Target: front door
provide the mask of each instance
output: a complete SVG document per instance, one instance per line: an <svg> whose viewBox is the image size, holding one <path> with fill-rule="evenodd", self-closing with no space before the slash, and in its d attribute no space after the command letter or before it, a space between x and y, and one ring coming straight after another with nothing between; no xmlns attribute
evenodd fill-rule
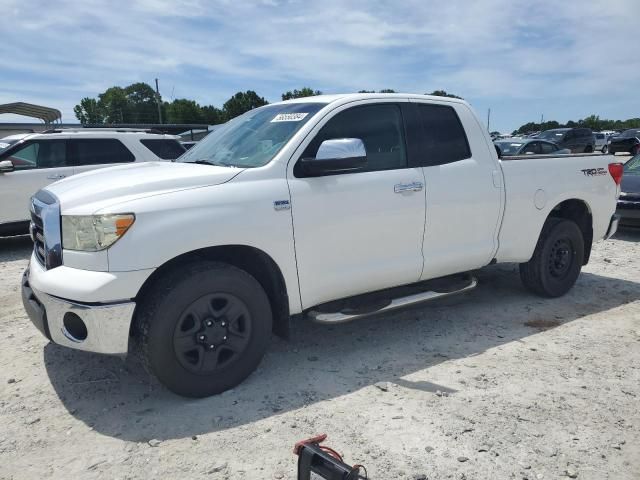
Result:
<svg viewBox="0 0 640 480"><path fill-rule="evenodd" d="M0 224L25 221L30 220L29 201L32 195L49 184L73 174L73 167L69 166L67 161L65 140L32 140L15 147L0 156L0 160L11 160L16 170L6 173L0 173Z"/></svg>
<svg viewBox="0 0 640 480"><path fill-rule="evenodd" d="M357 172L305 178L295 166L299 158L293 158L289 165L288 180L290 189L297 264L302 304L306 308L332 300L379 289L415 282L420 278L423 264L422 250L425 216L424 176L421 169L408 167L406 138L400 104L391 102L342 107L330 118L320 123L310 135L311 139L300 158L314 157L323 140L339 138L360 138L365 145L367 156L367 167Z"/></svg>

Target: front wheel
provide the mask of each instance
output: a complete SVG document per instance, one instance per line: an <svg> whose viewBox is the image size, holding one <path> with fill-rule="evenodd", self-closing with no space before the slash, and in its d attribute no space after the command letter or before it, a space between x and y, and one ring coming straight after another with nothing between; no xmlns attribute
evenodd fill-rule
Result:
<svg viewBox="0 0 640 480"><path fill-rule="evenodd" d="M269 300L264 290L256 279L246 272L228 264L204 261L197 263L192 263L166 274L152 286L152 291L143 298L138 306L138 321L142 351L148 370L173 392L188 397L204 397L220 393L234 387L246 378L256 369L266 350L271 336L272 316Z"/></svg>
<svg viewBox="0 0 640 480"><path fill-rule="evenodd" d="M607 154L608 150L608 148L606 145L602 147L601 152L603 154Z"/></svg>
<svg viewBox="0 0 640 480"><path fill-rule="evenodd" d="M534 252L533 256L529 262L520 264L520 274L523 284L531 291L541 296L550 297L559 297L568 292L574 285L581 270L584 258L584 240L581 230L574 221L551 217L545 222Z"/></svg>

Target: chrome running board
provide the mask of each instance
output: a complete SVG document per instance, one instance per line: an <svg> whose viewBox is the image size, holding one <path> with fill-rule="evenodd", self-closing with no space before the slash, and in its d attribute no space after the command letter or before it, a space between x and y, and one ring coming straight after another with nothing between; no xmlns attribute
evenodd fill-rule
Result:
<svg viewBox="0 0 640 480"><path fill-rule="evenodd" d="M468 283L464 286L455 290L439 292L437 291L426 291L402 297L392 299L384 306L380 308L360 313L327 312L323 312L315 310L310 310L306 315L315 322L333 324L347 322L353 320L398 309L404 307L452 295L462 293L474 289L477 285L477 279L474 277L469 277Z"/></svg>

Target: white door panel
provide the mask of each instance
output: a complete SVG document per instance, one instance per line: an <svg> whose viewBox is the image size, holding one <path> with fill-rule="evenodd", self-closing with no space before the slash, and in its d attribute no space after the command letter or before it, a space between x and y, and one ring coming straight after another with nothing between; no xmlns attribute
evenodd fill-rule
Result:
<svg viewBox="0 0 640 480"><path fill-rule="evenodd" d="M424 168L427 210L424 244L425 267L422 278L427 279L481 267L489 263L496 246L495 241L497 223L499 222L501 199L501 190L494 186L492 169L473 158L452 163Z"/></svg>
<svg viewBox="0 0 640 480"><path fill-rule="evenodd" d="M34 169L22 170L0 174L0 223L23 221L30 219L29 208L29 201L32 195L42 188L60 179L73 174L73 167L59 167L48 169Z"/></svg>
<svg viewBox="0 0 640 480"><path fill-rule="evenodd" d="M368 172L312 178L289 178L289 185L291 194L297 263L303 308L339 298L418 281L422 270L422 246L425 212L425 191L418 188L396 193L396 185L423 184L424 178L420 168Z"/></svg>

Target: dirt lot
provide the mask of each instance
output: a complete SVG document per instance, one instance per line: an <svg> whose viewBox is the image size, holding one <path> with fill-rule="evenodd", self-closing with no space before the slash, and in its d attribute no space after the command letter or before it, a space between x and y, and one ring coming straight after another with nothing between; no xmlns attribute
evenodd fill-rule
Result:
<svg viewBox="0 0 640 480"><path fill-rule="evenodd" d="M333 327L299 324L290 343L276 339L258 371L239 387L220 396L202 400L185 400L168 392L146 374L139 363L64 349L47 343L25 317L19 296L19 279L31 250L28 238L0 240L0 478L166 478L295 479L295 459L290 451L297 440L322 432L329 433L329 443L351 461L365 464L373 479L548 479L569 477L583 479L640 479L640 232L623 232L610 241L596 245L591 262L570 294L557 300L542 300L522 290L515 265L491 267L479 273L480 286L470 294L399 313Z"/></svg>

